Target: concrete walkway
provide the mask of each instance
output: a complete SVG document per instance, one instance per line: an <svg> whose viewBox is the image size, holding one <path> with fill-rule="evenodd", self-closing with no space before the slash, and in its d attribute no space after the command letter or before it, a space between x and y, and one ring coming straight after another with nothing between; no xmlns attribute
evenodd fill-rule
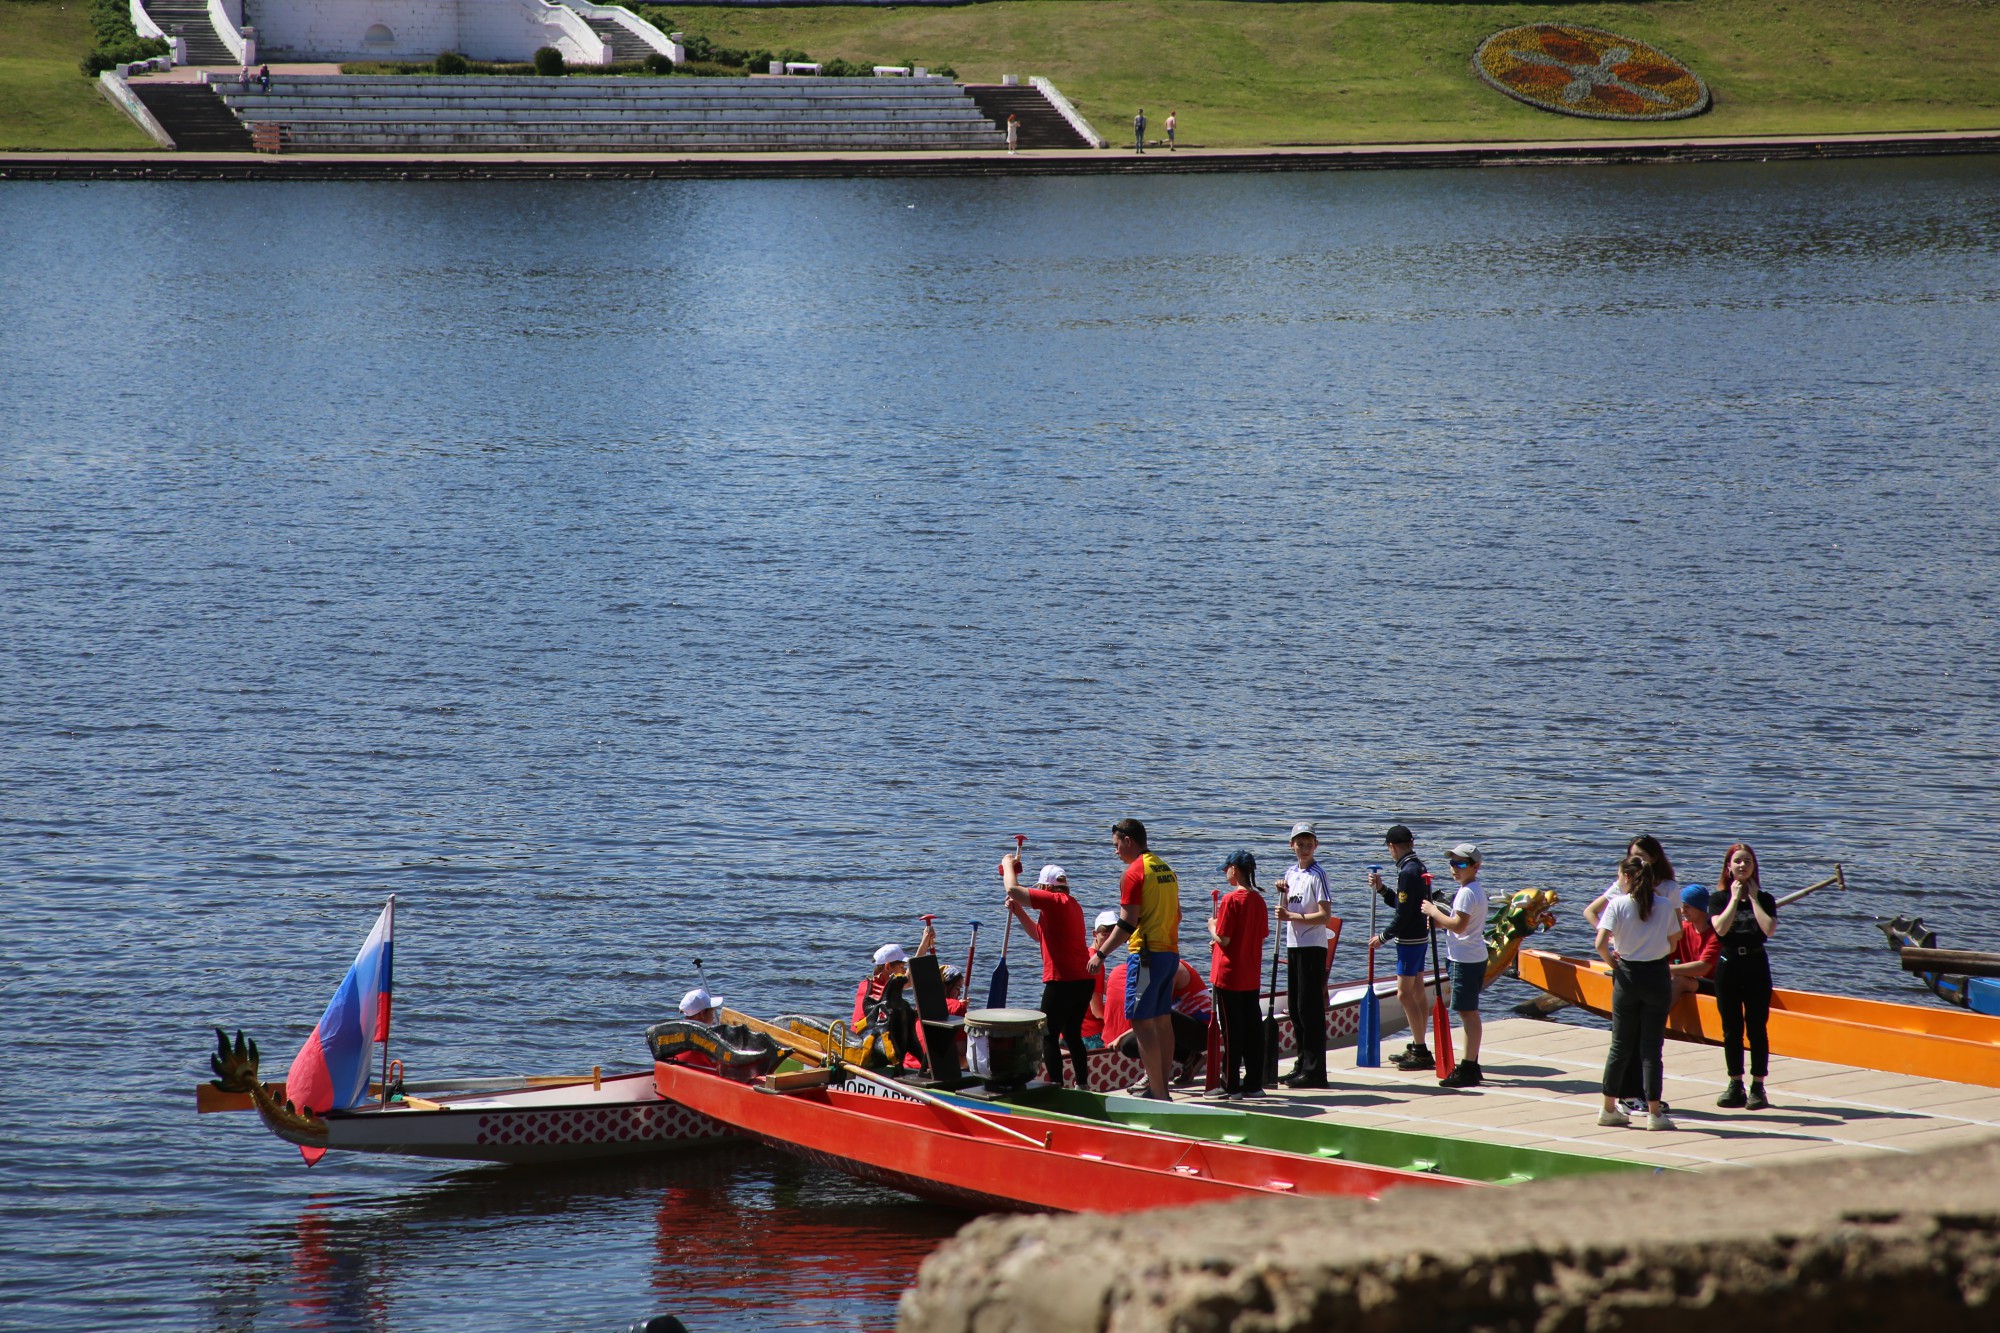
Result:
<svg viewBox="0 0 2000 1333"><path fill-rule="evenodd" d="M920 152L627 154L623 153L321 154L210 154L165 152L0 154L0 179L380 180L691 179L1147 174L1630 163L1809 160L1870 157L2000 153L2000 128L1903 134L1558 140L1475 143L1371 144L1133 152L1128 149L964 153Z"/></svg>
<svg viewBox="0 0 2000 1333"><path fill-rule="evenodd" d="M1341 1123L1474 1138L1517 1146L1594 1154L1695 1171L1850 1157L1886 1157L1967 1144L2000 1136L2000 1090L1774 1056L1767 1088L1774 1106L1765 1112L1723 1111L1714 1102L1727 1084L1720 1049L1673 1041L1667 1043L1665 1096L1678 1130L1659 1133L1596 1126L1608 1031L1566 1023L1511 1018L1487 1023L1481 1062L1486 1082L1478 1090L1442 1090L1432 1075L1349 1067L1351 1052L1334 1054L1327 1092L1284 1092L1256 1110L1324 1118ZM1402 1048L1393 1042L1384 1048L1385 1059Z"/></svg>

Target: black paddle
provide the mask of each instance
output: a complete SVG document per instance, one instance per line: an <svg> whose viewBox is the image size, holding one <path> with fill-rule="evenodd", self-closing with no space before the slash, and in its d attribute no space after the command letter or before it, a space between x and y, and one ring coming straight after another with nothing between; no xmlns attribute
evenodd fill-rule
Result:
<svg viewBox="0 0 2000 1333"><path fill-rule="evenodd" d="M1261 1081L1267 1087L1276 1084L1279 1058L1279 1029L1276 1011L1276 990L1279 956L1283 935L1281 923L1273 932L1273 952L1270 979L1270 1007L1264 1020L1265 1048ZM1251 876L1252 887L1256 888L1254 872Z"/></svg>

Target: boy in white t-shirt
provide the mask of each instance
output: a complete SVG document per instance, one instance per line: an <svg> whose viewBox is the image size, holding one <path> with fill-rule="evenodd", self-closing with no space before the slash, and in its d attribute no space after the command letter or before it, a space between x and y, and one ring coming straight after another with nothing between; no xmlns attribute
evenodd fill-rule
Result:
<svg viewBox="0 0 2000 1333"><path fill-rule="evenodd" d="M1461 843L1449 849L1448 864L1457 886L1449 911L1428 900L1419 905L1423 914L1445 931L1445 950L1452 981L1451 1007L1458 1015L1465 1034L1465 1054L1450 1074L1440 1080L1441 1086L1456 1088L1474 1087L1483 1081L1478 1059L1483 1027L1478 1007L1487 964L1487 949L1483 934L1489 910L1488 896L1478 877L1481 866L1480 854L1475 844Z"/></svg>

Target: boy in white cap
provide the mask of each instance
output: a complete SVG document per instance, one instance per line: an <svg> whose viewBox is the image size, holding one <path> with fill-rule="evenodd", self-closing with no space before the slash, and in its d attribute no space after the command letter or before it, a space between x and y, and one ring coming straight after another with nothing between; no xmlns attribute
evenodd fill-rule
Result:
<svg viewBox="0 0 2000 1333"><path fill-rule="evenodd" d="M885 944L876 950L873 957L874 966L870 975L858 983L852 1020L852 1028L858 1033L867 1023L867 1007L882 998L892 978L906 975L909 955L899 944Z"/></svg>
<svg viewBox="0 0 2000 1333"><path fill-rule="evenodd" d="M1115 969L1106 967L1094 974L1094 988L1085 1016L1082 1029L1086 1047L1090 1050L1100 1049L1104 1046L1103 1031L1105 1026L1107 985L1110 973ZM1119 921L1119 912L1113 908L1099 913L1094 922L1092 943L1094 947L1101 949L1107 945Z"/></svg>
<svg viewBox="0 0 2000 1333"><path fill-rule="evenodd" d="M1419 905L1423 915L1445 932L1445 954L1452 981L1450 1007L1458 1015L1464 1031L1465 1053L1451 1073L1440 1080L1441 1086L1456 1088L1475 1087L1483 1081L1478 1059L1483 1027L1478 1006L1487 964L1487 949L1483 934L1489 910L1488 894L1478 878L1482 863L1478 848L1469 842L1453 845L1448 854L1449 871L1457 885L1449 911L1427 898Z"/></svg>
<svg viewBox="0 0 2000 1333"><path fill-rule="evenodd" d="M1331 890L1325 873L1315 860L1317 841L1315 825L1301 821L1292 827L1289 840L1297 864L1286 869L1276 917L1285 924L1287 952L1288 1007L1293 1023L1298 1056L1293 1071L1281 1081L1291 1087L1326 1088L1326 1014Z"/></svg>
<svg viewBox="0 0 2000 1333"><path fill-rule="evenodd" d="M680 1009L684 1016L696 1022L712 1025L717 1021L716 1010L721 1007L721 1001L712 995L703 987L699 986L685 994L680 1004Z"/></svg>

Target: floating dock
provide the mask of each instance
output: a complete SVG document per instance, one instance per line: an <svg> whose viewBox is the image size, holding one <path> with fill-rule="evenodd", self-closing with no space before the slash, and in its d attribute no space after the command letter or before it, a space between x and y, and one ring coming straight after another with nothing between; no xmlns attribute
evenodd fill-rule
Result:
<svg viewBox="0 0 2000 1333"><path fill-rule="evenodd" d="M1594 1154L1691 1171L1921 1152L2000 1136L2000 1089L1774 1056L1766 1086L1773 1106L1765 1111L1723 1110L1714 1103L1727 1084L1720 1048L1673 1041L1666 1043L1664 1096L1677 1130L1649 1133L1639 1117L1631 1128L1599 1127L1601 1077L1611 1034L1604 1029L1557 1021L1509 1018L1486 1022L1481 1055L1483 1086L1465 1091L1440 1088L1433 1073L1353 1067L1350 1051L1330 1054L1327 1091L1280 1090L1262 1103L1243 1103L1244 1110L1322 1118L1354 1125L1466 1137L1521 1147ZM1384 1043L1385 1060L1402 1046Z"/></svg>

